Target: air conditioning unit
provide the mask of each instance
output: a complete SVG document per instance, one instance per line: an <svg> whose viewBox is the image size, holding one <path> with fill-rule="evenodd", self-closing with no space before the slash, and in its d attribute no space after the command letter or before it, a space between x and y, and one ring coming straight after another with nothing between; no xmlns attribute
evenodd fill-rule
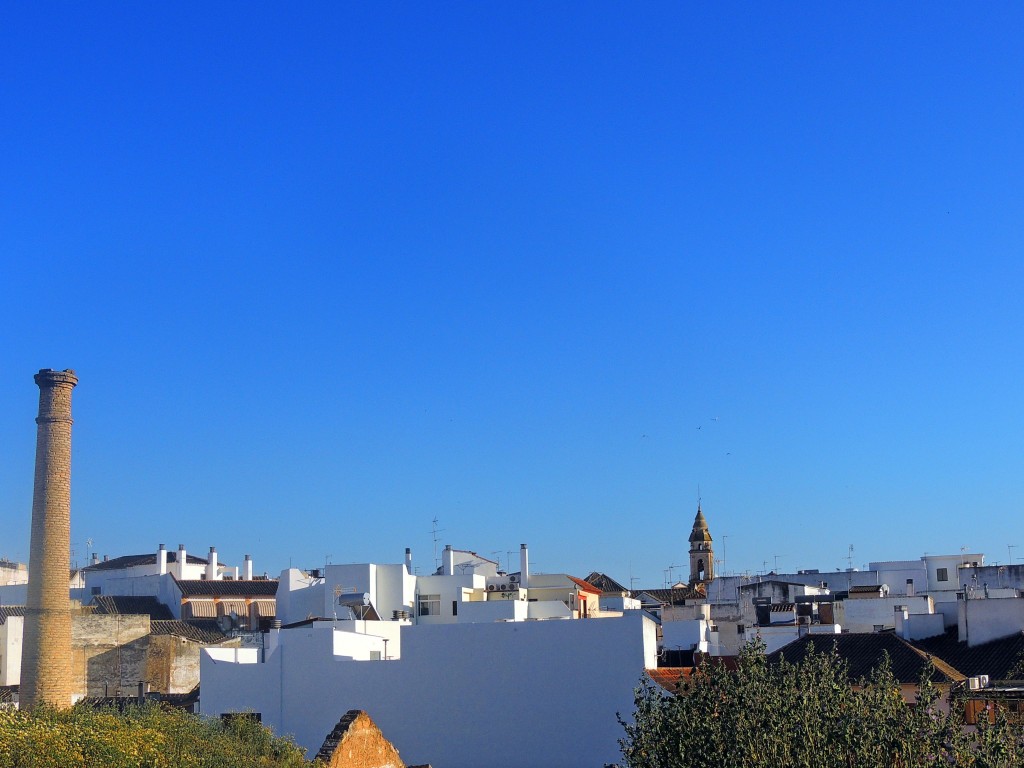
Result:
<svg viewBox="0 0 1024 768"><path fill-rule="evenodd" d="M510 582L514 584L520 582L520 576L515 574L513 574L509 576L509 578Z"/></svg>
<svg viewBox="0 0 1024 768"><path fill-rule="evenodd" d="M978 690L982 687L980 677L974 676L969 678L969 686L970 690Z"/></svg>
<svg viewBox="0 0 1024 768"><path fill-rule="evenodd" d="M495 591L496 587L496 585L492 584L488 585L487 586L487 591L492 592L490 591Z"/></svg>
<svg viewBox="0 0 1024 768"><path fill-rule="evenodd" d="M990 680L989 679L989 675L985 674L983 675L979 675L978 677L981 688L988 688Z"/></svg>
<svg viewBox="0 0 1024 768"><path fill-rule="evenodd" d="M500 588L500 591L505 592L503 591L508 591L509 587L507 584L501 584L499 588Z"/></svg>

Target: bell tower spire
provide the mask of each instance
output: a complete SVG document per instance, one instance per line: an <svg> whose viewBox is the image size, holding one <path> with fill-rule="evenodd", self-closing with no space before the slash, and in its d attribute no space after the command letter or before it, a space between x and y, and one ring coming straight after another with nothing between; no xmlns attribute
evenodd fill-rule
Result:
<svg viewBox="0 0 1024 768"><path fill-rule="evenodd" d="M714 579L714 555L712 545L712 538L709 532L708 525L702 511L699 501L697 512L689 539L690 547L689 551L690 569L689 581L691 585L708 582Z"/></svg>

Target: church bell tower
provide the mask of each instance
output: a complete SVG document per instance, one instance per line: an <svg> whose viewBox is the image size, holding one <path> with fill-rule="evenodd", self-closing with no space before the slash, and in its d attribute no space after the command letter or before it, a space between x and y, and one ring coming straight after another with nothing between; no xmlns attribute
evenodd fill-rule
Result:
<svg viewBox="0 0 1024 768"><path fill-rule="evenodd" d="M708 582L714 579L714 556L712 546L712 538L709 532L707 522L698 503L698 508L691 533L689 537L690 547L689 551L690 569L689 581L691 585Z"/></svg>

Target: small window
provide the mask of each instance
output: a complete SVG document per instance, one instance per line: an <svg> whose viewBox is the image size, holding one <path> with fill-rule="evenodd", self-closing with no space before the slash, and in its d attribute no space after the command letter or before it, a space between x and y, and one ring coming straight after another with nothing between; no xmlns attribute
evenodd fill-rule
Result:
<svg viewBox="0 0 1024 768"><path fill-rule="evenodd" d="M91 589L91 595L93 596L97 596L101 594L101 587L99 586L93 586Z"/></svg>
<svg viewBox="0 0 1024 768"><path fill-rule="evenodd" d="M737 625L737 634L738 634L742 635L745 631L745 625L741 623Z"/></svg>
<svg viewBox="0 0 1024 768"><path fill-rule="evenodd" d="M452 613L453 617L458 615L458 601L453 599L452 604Z"/></svg>
<svg viewBox="0 0 1024 768"><path fill-rule="evenodd" d="M436 594L422 594L419 599L419 615L423 616L440 615L440 595Z"/></svg>
<svg viewBox="0 0 1024 768"><path fill-rule="evenodd" d="M948 582L948 572L947 568L937 568L936 575L937 581L942 582Z"/></svg>

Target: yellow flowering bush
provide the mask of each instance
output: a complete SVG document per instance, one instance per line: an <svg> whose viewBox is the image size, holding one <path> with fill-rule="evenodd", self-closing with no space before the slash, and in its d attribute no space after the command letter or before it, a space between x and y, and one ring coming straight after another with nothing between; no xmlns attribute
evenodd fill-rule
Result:
<svg viewBox="0 0 1024 768"><path fill-rule="evenodd" d="M42 707L29 711L0 708L0 768L187 768L290 768L311 765L303 759L304 751L289 740L275 737L269 730L250 718L240 717L225 723L204 719L180 710L151 703L121 712L112 709L98 710L83 705L60 711Z"/></svg>

